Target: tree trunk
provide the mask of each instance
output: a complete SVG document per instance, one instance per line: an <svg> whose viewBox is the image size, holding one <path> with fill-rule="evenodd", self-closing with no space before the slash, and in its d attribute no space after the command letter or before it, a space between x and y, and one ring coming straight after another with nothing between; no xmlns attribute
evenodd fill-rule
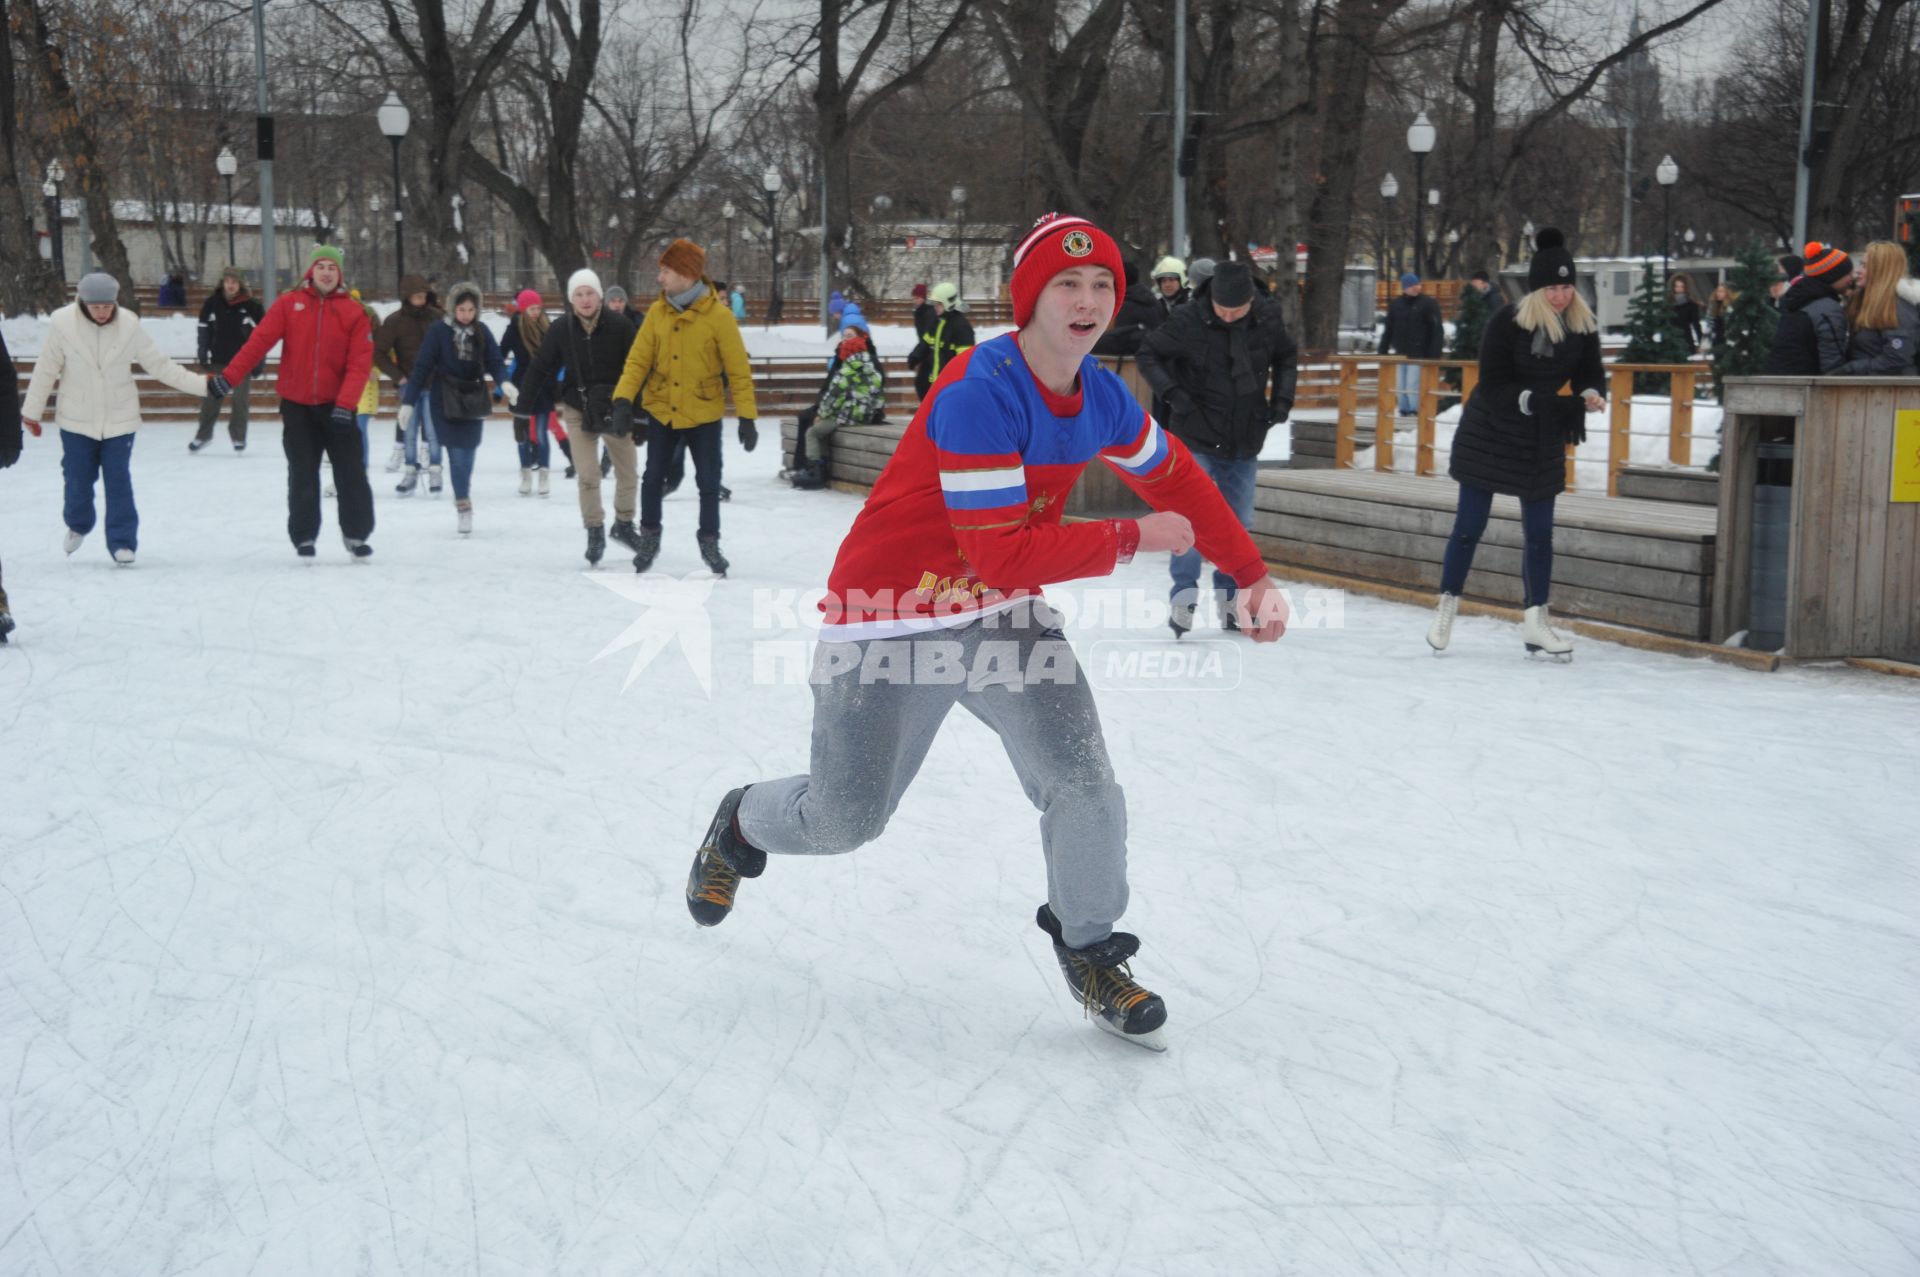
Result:
<svg viewBox="0 0 1920 1277"><path fill-rule="evenodd" d="M1295 247L1299 237L1300 217L1296 168L1300 116L1291 111L1283 111L1274 136L1273 192L1271 206L1273 210L1268 235L1278 255L1275 267L1276 296L1286 324L1295 334L1301 333L1302 305ZM1283 0L1280 12L1280 33L1277 62L1281 67L1301 66L1299 0Z"/></svg>
<svg viewBox="0 0 1920 1277"><path fill-rule="evenodd" d="M41 259L32 229L33 214L26 194L29 189L9 181L0 192L0 314L50 310L64 301L64 283L57 276L51 261ZM19 148L17 97L14 61L10 51L0 56L0 170L12 175L23 170ZM60 236L62 228L57 219L49 233Z"/></svg>
<svg viewBox="0 0 1920 1277"><path fill-rule="evenodd" d="M97 268L112 276L120 286L120 303L138 314L139 307L130 270L128 253L119 233L106 173L101 166L97 132L91 119L82 113L66 69L66 53L57 45L38 0L17 0L29 30L30 52L49 101L49 121L61 148L71 159L69 178L85 203Z"/></svg>
<svg viewBox="0 0 1920 1277"><path fill-rule="evenodd" d="M1373 59L1373 43L1382 26L1401 6L1404 0L1340 0L1327 37L1332 43L1321 88L1321 147L1306 224L1309 255L1303 318L1303 342L1310 349L1329 350L1337 345L1340 300L1351 239L1351 219Z"/></svg>

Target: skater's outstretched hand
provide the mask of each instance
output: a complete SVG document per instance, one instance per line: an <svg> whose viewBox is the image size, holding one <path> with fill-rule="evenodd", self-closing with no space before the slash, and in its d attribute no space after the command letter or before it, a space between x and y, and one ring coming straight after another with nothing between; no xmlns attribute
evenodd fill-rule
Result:
<svg viewBox="0 0 1920 1277"><path fill-rule="evenodd" d="M414 406L410 404L402 404L398 411L397 418L397 424L399 428L403 432L409 428L414 412Z"/></svg>
<svg viewBox="0 0 1920 1277"><path fill-rule="evenodd" d="M738 420L738 436L743 449L748 452L752 452L757 444L758 438L756 419L743 417Z"/></svg>
<svg viewBox="0 0 1920 1277"><path fill-rule="evenodd" d="M209 377L207 381L207 396L217 399L223 399L231 393L232 389L231 385L223 375L216 374Z"/></svg>
<svg viewBox="0 0 1920 1277"><path fill-rule="evenodd" d="M1241 630L1256 643L1273 642L1284 634L1289 616L1289 609L1285 596L1271 577L1263 577L1252 586L1236 591L1234 604Z"/></svg>
<svg viewBox="0 0 1920 1277"><path fill-rule="evenodd" d="M1193 548L1195 538L1190 520L1184 515L1169 511L1159 511L1138 519L1140 538L1136 553L1172 552L1179 555Z"/></svg>
<svg viewBox="0 0 1920 1277"><path fill-rule="evenodd" d="M610 432L617 437L627 438L634 434L634 405L631 399L616 399L612 401L609 426Z"/></svg>
<svg viewBox="0 0 1920 1277"><path fill-rule="evenodd" d="M504 397L510 408L517 406L519 399L519 388L511 382L500 383L498 393Z"/></svg>
<svg viewBox="0 0 1920 1277"><path fill-rule="evenodd" d="M29 433L36 438L41 436L42 432L42 427L40 422L22 417L22 424Z"/></svg>

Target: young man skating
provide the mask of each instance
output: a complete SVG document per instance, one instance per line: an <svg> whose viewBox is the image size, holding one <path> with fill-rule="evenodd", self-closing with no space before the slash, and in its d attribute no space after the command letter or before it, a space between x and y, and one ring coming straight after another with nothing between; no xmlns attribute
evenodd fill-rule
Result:
<svg viewBox="0 0 1920 1277"><path fill-rule="evenodd" d="M1124 264L1113 240L1085 219L1049 215L1017 246L1011 290L1017 331L964 351L921 406L840 549L829 580L825 621L811 677L815 706L809 773L733 789L721 802L688 876L687 901L696 922L715 926L731 911L740 880L761 875L768 855L841 854L879 837L951 708L962 705L999 734L1031 800L1040 810L1049 899L1037 913L1070 986L1109 1031L1157 1050L1166 1006L1127 973L1138 940L1112 928L1127 906L1124 797L1114 778L1093 698L1040 586L1107 573L1139 553L1183 552L1195 545L1234 579L1242 628L1259 643L1284 633L1286 607L1257 550L1204 469L1136 403L1124 383L1088 356L1117 309ZM1143 518L1062 524L1061 513L1078 474L1098 457L1156 511Z"/></svg>

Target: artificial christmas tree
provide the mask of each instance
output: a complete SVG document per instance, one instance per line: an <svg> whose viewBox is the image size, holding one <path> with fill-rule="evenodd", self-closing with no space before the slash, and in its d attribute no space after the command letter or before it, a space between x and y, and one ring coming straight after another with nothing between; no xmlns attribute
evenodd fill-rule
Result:
<svg viewBox="0 0 1920 1277"><path fill-rule="evenodd" d="M1779 315L1767 299L1767 290L1774 276L1773 261L1757 241L1736 252L1736 264L1725 280L1734 297L1726 312L1721 340L1713 348L1713 371L1717 398L1724 404L1723 381L1729 375L1756 375L1765 363L1772 346ZM1717 453L1707 468L1717 470L1719 458Z"/></svg>
<svg viewBox="0 0 1920 1277"><path fill-rule="evenodd" d="M1691 353L1687 336L1677 323L1663 287L1650 262L1645 265L1642 280L1629 306L1627 335L1628 341L1619 362L1630 364L1677 364L1687 362ZM1637 374L1634 379L1634 394L1659 394L1667 391L1670 378L1661 374Z"/></svg>

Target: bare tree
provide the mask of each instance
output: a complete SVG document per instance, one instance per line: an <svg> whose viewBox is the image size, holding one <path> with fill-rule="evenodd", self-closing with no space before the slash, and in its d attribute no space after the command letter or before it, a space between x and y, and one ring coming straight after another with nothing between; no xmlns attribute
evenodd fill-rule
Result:
<svg viewBox="0 0 1920 1277"><path fill-rule="evenodd" d="M40 258L34 243L25 190L34 188L9 180L0 194L0 310L16 313L32 309L50 309L64 301L64 288L51 263ZM13 37L8 49L0 52L0 162L9 176L34 170L24 163L13 47L30 48L35 15L28 5L15 4L7 11L8 27ZM52 235L62 234L58 221L49 228Z"/></svg>

